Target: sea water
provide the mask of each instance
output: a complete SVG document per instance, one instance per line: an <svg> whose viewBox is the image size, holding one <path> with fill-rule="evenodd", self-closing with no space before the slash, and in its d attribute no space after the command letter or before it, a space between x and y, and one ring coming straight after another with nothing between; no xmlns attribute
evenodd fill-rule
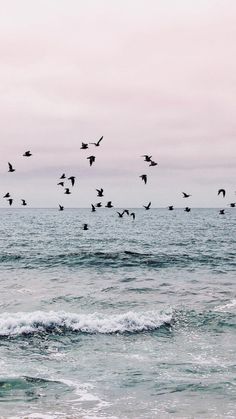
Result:
<svg viewBox="0 0 236 419"><path fill-rule="evenodd" d="M193 209L189 214L180 209L172 211L165 209L135 210L136 220L125 214L121 220L114 209L99 209L93 214L90 209L66 209L62 212L52 209L0 209L0 418L7 418L170 418L236 418L236 297L235 293L236 259L236 209L227 209L225 215L219 215L218 209ZM88 232L82 229L83 223L88 223Z"/></svg>

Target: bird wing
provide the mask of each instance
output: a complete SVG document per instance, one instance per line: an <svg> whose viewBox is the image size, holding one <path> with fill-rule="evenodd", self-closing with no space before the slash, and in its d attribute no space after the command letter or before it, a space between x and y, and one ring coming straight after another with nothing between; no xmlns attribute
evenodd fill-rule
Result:
<svg viewBox="0 0 236 419"><path fill-rule="evenodd" d="M99 145L103 138L103 136L102 136L97 143L97 145Z"/></svg>
<svg viewBox="0 0 236 419"><path fill-rule="evenodd" d="M8 162L9 169L11 170L13 168L12 164Z"/></svg>

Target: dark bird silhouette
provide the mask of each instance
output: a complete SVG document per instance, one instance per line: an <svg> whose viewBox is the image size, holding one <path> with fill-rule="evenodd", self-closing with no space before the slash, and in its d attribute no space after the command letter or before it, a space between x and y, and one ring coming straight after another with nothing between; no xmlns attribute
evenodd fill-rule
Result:
<svg viewBox="0 0 236 419"><path fill-rule="evenodd" d="M103 197L104 195L103 196L103 191L104 191L102 187L100 190L98 189L95 190L98 192L98 196L97 194L98 197Z"/></svg>
<svg viewBox="0 0 236 419"><path fill-rule="evenodd" d="M26 206L27 204L25 200L23 199L21 199L22 203L22 206Z"/></svg>
<svg viewBox="0 0 236 419"><path fill-rule="evenodd" d="M12 164L8 162L9 169L8 172L14 172L15 170L15 168L14 170Z"/></svg>
<svg viewBox="0 0 236 419"><path fill-rule="evenodd" d="M117 211L117 213L119 217L119 218L123 218L124 212L124 211L121 213Z"/></svg>
<svg viewBox="0 0 236 419"><path fill-rule="evenodd" d="M82 144L80 148L81 149L88 149L88 144L87 143L83 143L82 141Z"/></svg>
<svg viewBox="0 0 236 419"><path fill-rule="evenodd" d="M236 207L236 203L230 203L229 206L233 208Z"/></svg>
<svg viewBox="0 0 236 419"><path fill-rule="evenodd" d="M225 214L225 210L223 209L219 211L220 216L221 215L224 215Z"/></svg>
<svg viewBox="0 0 236 419"><path fill-rule="evenodd" d="M8 192L2 197L5 198L10 198L10 193Z"/></svg>
<svg viewBox="0 0 236 419"><path fill-rule="evenodd" d="M57 185L64 187L64 182L62 181L63 182L59 182Z"/></svg>
<svg viewBox="0 0 236 419"><path fill-rule="evenodd" d="M59 211L63 211L64 210L64 206L63 206L59 204Z"/></svg>
<svg viewBox="0 0 236 419"><path fill-rule="evenodd" d="M159 164L157 163L152 160L151 159L149 166L155 166Z"/></svg>
<svg viewBox="0 0 236 419"><path fill-rule="evenodd" d="M143 180L146 185L147 181L147 175L145 174L138 176Z"/></svg>
<svg viewBox="0 0 236 419"><path fill-rule="evenodd" d="M186 212L190 212L191 210L191 208L187 207L185 207L184 211Z"/></svg>
<svg viewBox="0 0 236 419"><path fill-rule="evenodd" d="M133 212L129 214L131 215L129 216L132 216L133 220L135 220L135 213Z"/></svg>
<svg viewBox="0 0 236 419"><path fill-rule="evenodd" d="M32 156L31 152L30 151L26 151L23 155L23 156L28 157Z"/></svg>
<svg viewBox="0 0 236 419"><path fill-rule="evenodd" d="M72 187L74 186L75 182L75 176L71 176L67 179L71 181Z"/></svg>
<svg viewBox="0 0 236 419"><path fill-rule="evenodd" d="M92 204L91 205L92 209L90 210L93 212L97 211L96 210L95 206Z"/></svg>
<svg viewBox="0 0 236 419"><path fill-rule="evenodd" d="M191 195L184 192L182 192L183 196L183 198L187 198L191 196Z"/></svg>
<svg viewBox="0 0 236 419"><path fill-rule="evenodd" d="M11 198L6 200L8 201L10 206L12 205L13 201L13 199Z"/></svg>
<svg viewBox="0 0 236 419"><path fill-rule="evenodd" d="M150 203L146 206L142 206L147 210L149 210L151 205L151 202L148 202Z"/></svg>
<svg viewBox="0 0 236 419"><path fill-rule="evenodd" d="M89 159L90 166L92 166L92 165L95 161L95 156L90 156L86 158Z"/></svg>
<svg viewBox="0 0 236 419"><path fill-rule="evenodd" d="M125 213L128 215L129 215L129 210L126 209L122 212Z"/></svg>
<svg viewBox="0 0 236 419"><path fill-rule="evenodd" d="M71 194L70 190L68 189L70 188L65 188L65 190L64 194Z"/></svg>
<svg viewBox="0 0 236 419"><path fill-rule="evenodd" d="M220 189L218 190L218 194L219 196L222 192L222 194L224 198L226 193L225 189Z"/></svg>
<svg viewBox="0 0 236 419"><path fill-rule="evenodd" d="M152 162L151 161L152 156L144 155L140 156L143 157L144 157L144 161L148 162Z"/></svg>
<svg viewBox="0 0 236 419"><path fill-rule="evenodd" d="M61 179L65 179L66 177L65 173L63 173L60 178Z"/></svg>
<svg viewBox="0 0 236 419"><path fill-rule="evenodd" d="M110 208L112 208L113 207L112 202L113 201L108 201L106 205L105 206L105 207Z"/></svg>
<svg viewBox="0 0 236 419"><path fill-rule="evenodd" d="M170 206L168 206L168 210L170 210L170 211L174 210L174 206L172 205Z"/></svg>
<svg viewBox="0 0 236 419"><path fill-rule="evenodd" d="M100 142L102 141L103 137L103 136L98 140L99 141L95 143L95 142L89 144L93 144L97 147L100 146Z"/></svg>
<svg viewBox="0 0 236 419"><path fill-rule="evenodd" d="M100 202L99 201L96 205L96 207L102 207L102 203Z"/></svg>
<svg viewBox="0 0 236 419"><path fill-rule="evenodd" d="M83 230L88 230L88 224L84 223L86 224L83 224Z"/></svg>

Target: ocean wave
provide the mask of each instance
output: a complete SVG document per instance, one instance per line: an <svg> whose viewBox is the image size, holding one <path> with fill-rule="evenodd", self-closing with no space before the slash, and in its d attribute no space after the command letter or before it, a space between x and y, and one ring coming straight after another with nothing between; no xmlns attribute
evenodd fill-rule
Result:
<svg viewBox="0 0 236 419"><path fill-rule="evenodd" d="M0 315L0 337L11 337L30 334L51 333L61 333L72 332L94 334L130 333L135 333L139 332L152 331L171 324L172 316L172 312L159 312L151 311L143 313L128 312L121 314L105 316L99 313L87 314L80 314L50 311L50 312L37 311L28 313L21 312L15 313L4 313Z"/></svg>

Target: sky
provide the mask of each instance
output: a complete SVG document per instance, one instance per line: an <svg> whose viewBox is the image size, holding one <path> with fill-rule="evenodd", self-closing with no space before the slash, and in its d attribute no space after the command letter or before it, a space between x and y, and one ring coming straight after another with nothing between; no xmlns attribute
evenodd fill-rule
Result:
<svg viewBox="0 0 236 419"><path fill-rule="evenodd" d="M235 0L82 0L0 0L0 194L10 193L14 200L13 206L20 206L21 197L27 200L29 207L58 207L59 203L67 207L88 207L97 201L96 188L104 187L104 202L111 199L116 207L140 207L151 201L153 207L177 206L210 207L223 207L236 200L236 46L236 4ZM67 196L57 182L64 171L67 176L76 175L76 183L72 194ZM81 142L96 142L103 135L100 148L90 145L89 150L80 150ZM142 154L150 154L159 166L151 167L142 159ZM94 165L90 168L87 158L90 154L97 156ZM219 188L226 188L226 198L216 195ZM34 155L28 159L21 155L28 149ZM192 195L187 202L182 197L183 190ZM148 181L145 186L139 177L147 173ZM16 171L8 174L8 162L12 163ZM0 207L8 207L8 202L1 198Z"/></svg>

